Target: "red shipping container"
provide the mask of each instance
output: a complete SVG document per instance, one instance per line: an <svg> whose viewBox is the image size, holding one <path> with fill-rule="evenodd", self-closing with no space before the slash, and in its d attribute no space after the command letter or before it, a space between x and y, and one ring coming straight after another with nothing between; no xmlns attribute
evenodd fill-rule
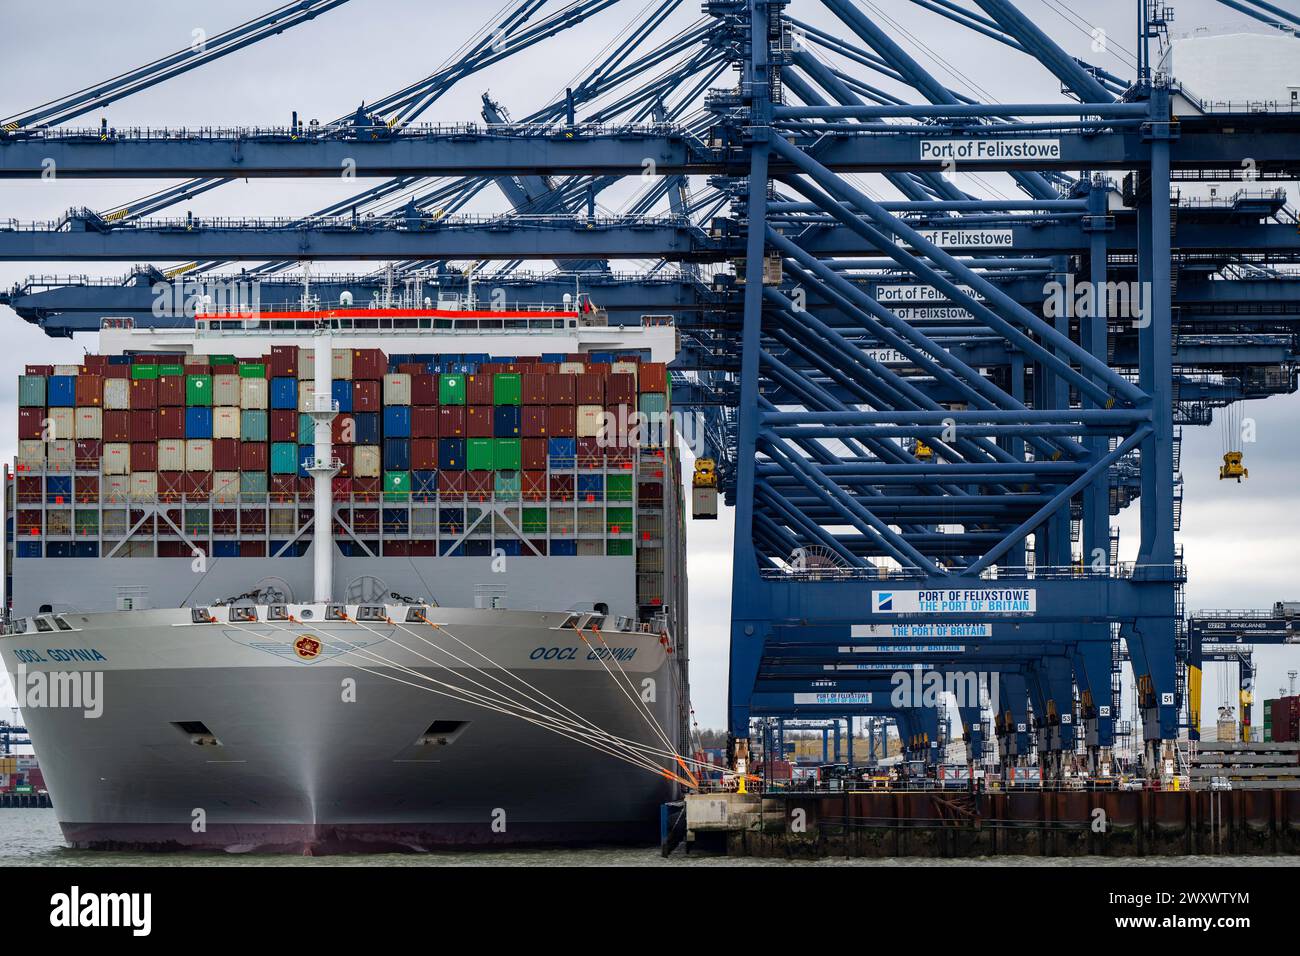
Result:
<svg viewBox="0 0 1300 956"><path fill-rule="evenodd" d="M185 407L163 407L158 410L155 423L158 438L185 438L186 424L185 420L186 414Z"/></svg>
<svg viewBox="0 0 1300 956"><path fill-rule="evenodd" d="M485 470L465 471L466 479L466 494L472 500L484 501L492 498L494 482L494 472Z"/></svg>
<svg viewBox="0 0 1300 956"><path fill-rule="evenodd" d="M129 401L130 409L156 409L158 402L158 379L132 379Z"/></svg>
<svg viewBox="0 0 1300 956"><path fill-rule="evenodd" d="M134 410L130 411L130 441L136 442L157 441L157 412L150 410ZM138 468L132 470L152 470Z"/></svg>
<svg viewBox="0 0 1300 956"><path fill-rule="evenodd" d="M466 406L456 406L441 406L438 410L438 438L466 437Z"/></svg>
<svg viewBox="0 0 1300 956"><path fill-rule="evenodd" d="M526 438L539 438L547 435L547 419L548 407L541 405L524 405L521 412L521 424L520 435Z"/></svg>
<svg viewBox="0 0 1300 956"><path fill-rule="evenodd" d="M471 406L478 405L492 405L494 401L493 378L491 374L480 373L466 376L466 404Z"/></svg>
<svg viewBox="0 0 1300 956"><path fill-rule="evenodd" d="M89 503L99 500L100 480L98 475L79 475L74 477L74 495L77 501L83 503Z"/></svg>
<svg viewBox="0 0 1300 956"><path fill-rule="evenodd" d="M412 374L411 385L411 403L415 406L436 406L438 402L438 381L436 376L424 373L424 366L417 366L420 372Z"/></svg>
<svg viewBox="0 0 1300 956"><path fill-rule="evenodd" d="M336 447L341 444L353 444L355 439L355 426L353 416L346 414L340 414L332 420L332 442Z"/></svg>
<svg viewBox="0 0 1300 956"><path fill-rule="evenodd" d="M571 474L563 474L551 473L550 478L550 498L554 501L573 501L575 493L575 476ZM552 529L553 534L555 529Z"/></svg>
<svg viewBox="0 0 1300 956"><path fill-rule="evenodd" d="M577 467L601 467L605 456L598 437L582 437L577 439Z"/></svg>
<svg viewBox="0 0 1300 956"><path fill-rule="evenodd" d="M43 479L39 476L19 476L17 480L16 492L18 501L26 503L37 503L41 502Z"/></svg>
<svg viewBox="0 0 1300 956"><path fill-rule="evenodd" d="M185 377L180 375L161 376L158 380L158 404L163 407L182 407L186 404L185 387Z"/></svg>
<svg viewBox="0 0 1300 956"><path fill-rule="evenodd" d="M411 408L411 435L412 439L423 438L438 438L438 425L439 409L428 405L419 405Z"/></svg>
<svg viewBox="0 0 1300 956"><path fill-rule="evenodd" d="M297 475L271 475L268 488L272 501L290 501L295 497L297 486Z"/></svg>
<svg viewBox="0 0 1300 956"><path fill-rule="evenodd" d="M82 366L83 374L88 371L97 373L108 365L108 356L99 354L89 354L84 357Z"/></svg>
<svg viewBox="0 0 1300 956"><path fill-rule="evenodd" d="M647 362L640 365L639 390L643 392L668 392L668 386L666 364L657 362Z"/></svg>
<svg viewBox="0 0 1300 956"><path fill-rule="evenodd" d="M471 405L466 408L465 429L466 438L492 438L494 433L493 406L489 405Z"/></svg>
<svg viewBox="0 0 1300 956"><path fill-rule="evenodd" d="M107 379L126 379L130 378L130 367L125 365L105 365L102 370L103 377Z"/></svg>
<svg viewBox="0 0 1300 956"><path fill-rule="evenodd" d="M54 369L53 365L36 365L26 364L24 374L30 376L43 376L48 377L54 375Z"/></svg>
<svg viewBox="0 0 1300 956"><path fill-rule="evenodd" d="M598 404L603 405L605 401L605 379L597 373L588 372L576 376L577 404Z"/></svg>
<svg viewBox="0 0 1300 956"><path fill-rule="evenodd" d="M381 349L355 349L353 353L353 359L352 376L353 380L366 380L379 382L387 371L387 359Z"/></svg>
<svg viewBox="0 0 1300 956"><path fill-rule="evenodd" d="M576 437L577 419L576 406L571 404L565 405L552 405L548 407L547 416L547 433L549 437Z"/></svg>
<svg viewBox="0 0 1300 956"><path fill-rule="evenodd" d="M83 373L76 376L75 389L75 397L76 405L80 407L97 407L102 405L103 379L101 375Z"/></svg>
<svg viewBox="0 0 1300 956"><path fill-rule="evenodd" d="M161 501L180 501L184 494L184 478L185 472L177 471L163 471L158 473L157 482L158 496Z"/></svg>
<svg viewBox="0 0 1300 956"><path fill-rule="evenodd" d="M437 439L430 437L424 438L413 438L410 443L410 464L411 470L420 471L432 471L437 469Z"/></svg>
<svg viewBox="0 0 1300 956"><path fill-rule="evenodd" d="M314 495L314 478L310 477L298 476L297 481L297 487L299 498L311 499ZM314 517L313 512L305 509L299 512L299 525L311 523Z"/></svg>
<svg viewBox="0 0 1300 956"><path fill-rule="evenodd" d="M241 443L238 439L214 439L212 443L213 455L213 471L231 472L239 471L241 464Z"/></svg>
<svg viewBox="0 0 1300 956"><path fill-rule="evenodd" d="M92 469L98 471L102 455L102 439L77 439L74 445L74 459L77 468L85 470Z"/></svg>
<svg viewBox="0 0 1300 956"><path fill-rule="evenodd" d="M405 374L413 376L424 375L427 371L426 367L424 363L408 362L398 363L397 370L398 374Z"/></svg>
<svg viewBox="0 0 1300 956"><path fill-rule="evenodd" d="M465 471L439 471L437 478L437 486L439 495L444 499L450 498L459 499L463 497L465 489Z"/></svg>
<svg viewBox="0 0 1300 956"><path fill-rule="evenodd" d="M245 540L240 542L240 557L267 557L266 542ZM258 517L258 529L249 529L245 524L245 530L250 530L256 533L263 533L264 521L260 520L264 512L254 512ZM246 510L243 514L250 514Z"/></svg>
<svg viewBox="0 0 1300 956"><path fill-rule="evenodd" d="M606 382L606 403L611 405L626 404L636 406L636 381L635 376L624 373L610 374Z"/></svg>
<svg viewBox="0 0 1300 956"><path fill-rule="evenodd" d="M354 453L352 445L335 445L333 449L335 457L340 461L340 470L339 474L344 477L351 477Z"/></svg>
<svg viewBox="0 0 1300 956"><path fill-rule="evenodd" d="M382 490L382 479L377 477L371 478L357 478L353 477L353 495L358 500L377 500ZM362 530L377 531L377 515L374 527L365 528L365 523L358 520L358 531Z"/></svg>
<svg viewBox="0 0 1300 956"><path fill-rule="evenodd" d="M46 415L46 409L42 407L19 407L18 440L44 440L43 432Z"/></svg>
<svg viewBox="0 0 1300 956"><path fill-rule="evenodd" d="M240 452L241 471L254 472L265 472L268 468L268 445L264 442L242 442Z"/></svg>
<svg viewBox="0 0 1300 956"><path fill-rule="evenodd" d="M133 472L157 471L158 447L155 440L150 441L133 441L131 445L131 468Z"/></svg>
<svg viewBox="0 0 1300 956"><path fill-rule="evenodd" d="M377 376L374 380L352 381L352 412L377 412L382 410L380 383Z"/></svg>
<svg viewBox="0 0 1300 956"><path fill-rule="evenodd" d="M530 405L544 405L548 403L545 375L531 372L527 372L521 375L521 392L522 402L525 406Z"/></svg>
<svg viewBox="0 0 1300 956"><path fill-rule="evenodd" d="M272 347L269 364L269 377L296 377L298 369L298 346L281 345Z"/></svg>
<svg viewBox="0 0 1300 956"><path fill-rule="evenodd" d="M524 437L521 442L521 461L522 469L526 471L533 470L545 470L547 462L547 439Z"/></svg>
<svg viewBox="0 0 1300 956"><path fill-rule="evenodd" d="M351 486L352 480L348 477L337 475L332 479L332 495L335 500L347 500L351 494ZM341 535L345 534L342 528L336 526L336 534Z"/></svg>
<svg viewBox="0 0 1300 956"><path fill-rule="evenodd" d="M186 471L184 475L184 495L191 500L209 499L213 491L213 472Z"/></svg>
<svg viewBox="0 0 1300 956"><path fill-rule="evenodd" d="M547 498L547 477L545 470L526 470L522 472L521 489L523 499L529 501L541 501Z"/></svg>
<svg viewBox="0 0 1300 956"><path fill-rule="evenodd" d="M546 377L546 385L547 405L571 405L576 404L576 385L577 375L555 374Z"/></svg>
<svg viewBox="0 0 1300 956"><path fill-rule="evenodd" d="M218 365L212 366L212 370L211 374L216 375L229 374L234 375L238 375L238 365Z"/></svg>
<svg viewBox="0 0 1300 956"><path fill-rule="evenodd" d="M270 441L280 443L297 442L298 412L294 410L271 410L268 416Z"/></svg>
<svg viewBox="0 0 1300 956"><path fill-rule="evenodd" d="M125 410L105 410L102 414L102 422L103 442L124 442L130 439L130 412Z"/></svg>

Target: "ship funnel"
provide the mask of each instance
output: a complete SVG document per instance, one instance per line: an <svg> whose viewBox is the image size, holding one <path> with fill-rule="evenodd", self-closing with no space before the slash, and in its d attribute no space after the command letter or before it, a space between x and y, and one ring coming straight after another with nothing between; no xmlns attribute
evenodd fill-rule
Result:
<svg viewBox="0 0 1300 956"><path fill-rule="evenodd" d="M327 326L316 331L314 339L314 399L310 414L314 424L314 448L312 460L308 462L307 470L313 479L313 551L314 555L313 598L316 603L328 603L332 598L333 564L332 480L340 467L332 452L332 422L338 411L338 405L332 396L332 335ZM350 299L350 294L345 292L341 297Z"/></svg>

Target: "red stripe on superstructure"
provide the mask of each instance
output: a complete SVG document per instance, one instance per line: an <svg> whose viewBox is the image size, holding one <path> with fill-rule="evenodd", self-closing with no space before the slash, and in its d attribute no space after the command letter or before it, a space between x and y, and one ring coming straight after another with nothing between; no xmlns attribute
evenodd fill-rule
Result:
<svg viewBox="0 0 1300 956"><path fill-rule="evenodd" d="M256 315L224 314L204 314L196 316L197 320L288 319L405 317L414 318L426 317L437 318L578 318L580 313L573 311L468 311L352 309L344 310L295 311L291 312L264 312Z"/></svg>

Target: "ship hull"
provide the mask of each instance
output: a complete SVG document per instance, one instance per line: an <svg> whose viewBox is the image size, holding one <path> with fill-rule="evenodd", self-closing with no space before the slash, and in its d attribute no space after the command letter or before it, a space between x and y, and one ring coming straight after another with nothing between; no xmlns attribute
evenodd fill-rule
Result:
<svg viewBox="0 0 1300 956"><path fill-rule="evenodd" d="M657 836L658 805L674 796L672 784L660 775L496 708L501 698L664 750L651 721L673 739L677 696L673 662L657 634L583 631L562 627L564 613L435 609L428 612L441 628L412 624L192 624L188 610L61 615L74 631L7 635L0 648L15 685L71 672L100 682L98 717L82 706L29 706L23 710L67 841L82 848L303 853L409 851L506 846L650 842Z"/></svg>

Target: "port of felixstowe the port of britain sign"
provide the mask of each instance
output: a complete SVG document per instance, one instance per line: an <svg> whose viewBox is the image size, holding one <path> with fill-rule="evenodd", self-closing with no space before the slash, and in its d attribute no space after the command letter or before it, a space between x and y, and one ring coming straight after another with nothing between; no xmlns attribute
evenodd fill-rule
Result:
<svg viewBox="0 0 1300 956"><path fill-rule="evenodd" d="M872 591L872 612L879 614L955 614L994 613L1031 614L1036 611L1036 590L1031 588L1005 588L1001 589L971 589Z"/></svg>

